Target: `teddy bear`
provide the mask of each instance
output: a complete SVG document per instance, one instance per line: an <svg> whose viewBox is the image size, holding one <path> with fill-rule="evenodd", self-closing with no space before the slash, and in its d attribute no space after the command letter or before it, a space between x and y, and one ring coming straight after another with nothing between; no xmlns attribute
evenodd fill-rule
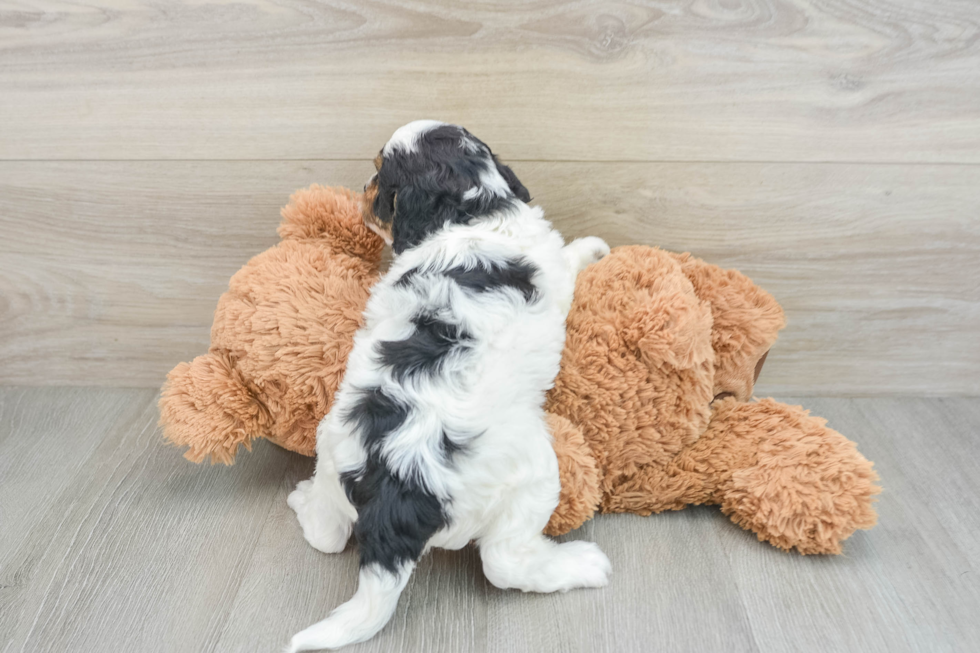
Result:
<svg viewBox="0 0 980 653"><path fill-rule="evenodd" d="M556 536L578 527L598 511L649 514L696 504L716 504L739 525L781 549L804 553L841 553L841 542L856 530L873 527L877 475L852 442L800 408L770 400L750 401L755 381L784 321L778 302L740 273L710 265L693 257L644 246L619 247L578 275L561 368L545 405L560 472L562 494L545 532ZM294 194L282 212L281 243L255 257L233 276L216 309L209 352L171 370L160 396L160 421L165 439L184 447L189 460L233 463L238 448L262 437L302 455L314 456L316 426L332 404L370 289L380 276L383 242L362 223L359 194L315 185Z"/></svg>
<svg viewBox="0 0 980 653"><path fill-rule="evenodd" d="M562 498L545 531L554 536L578 527L598 510L646 515L696 504L716 504L739 525L781 549L809 553L841 553L841 542L856 530L875 525L874 496L879 492L872 464L863 457L852 442L803 409L771 400L749 401L768 352L784 324L783 312L774 298L737 271L722 269L686 254L675 254L647 246L620 247L578 275L559 375L545 402L560 464Z"/></svg>

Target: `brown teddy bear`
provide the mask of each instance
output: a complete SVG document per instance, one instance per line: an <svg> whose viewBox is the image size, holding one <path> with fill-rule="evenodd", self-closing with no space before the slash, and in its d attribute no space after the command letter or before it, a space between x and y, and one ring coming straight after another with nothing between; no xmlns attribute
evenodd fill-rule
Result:
<svg viewBox="0 0 980 653"><path fill-rule="evenodd" d="M738 272L723 270L685 254L674 254L646 246L620 247L578 275L574 303L569 314L561 370L546 403L560 465L562 498L545 532L556 535L578 527L596 510L644 514L681 509L690 504L718 504L736 523L783 550L795 548L801 553L841 553L841 541L859 528L870 528L877 520L872 506L877 476L853 443L802 409L767 399L747 404L766 356L784 322L782 310L772 297Z"/></svg>
<svg viewBox="0 0 980 653"><path fill-rule="evenodd" d="M718 504L738 524L778 547L806 553L840 553L840 542L857 529L873 526L876 473L851 442L802 409L767 400L748 403L758 373L784 321L777 302L741 274L651 247L620 247L578 276L561 371L546 403L563 485L560 502L545 532L558 535L579 526L597 511L648 514L695 504ZM331 406L371 286L379 276L383 242L362 223L358 196L349 191L315 186L295 194L282 212L281 244L255 257L233 277L216 310L209 353L177 366L168 376L159 404L164 437L187 448L186 458L231 464L239 447L260 436L304 455L314 455L316 425Z"/></svg>

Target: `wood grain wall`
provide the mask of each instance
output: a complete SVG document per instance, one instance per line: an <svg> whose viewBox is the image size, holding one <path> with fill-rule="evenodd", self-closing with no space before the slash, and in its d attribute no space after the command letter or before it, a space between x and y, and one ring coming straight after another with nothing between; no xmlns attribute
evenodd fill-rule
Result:
<svg viewBox="0 0 980 653"><path fill-rule="evenodd" d="M211 312L230 275L252 255L274 243L278 209L293 189L313 182L359 186L371 169L369 160L395 127L417 117L433 117L465 124L510 162L557 225L569 236L597 233L614 244L641 243L682 250L746 272L783 302L790 323L769 361L759 392L793 394L980 394L980 5L974 0L661 0L650 2L364 2L273 0L155 2L95 0L84 5L40 0L0 1L0 383L157 386L171 366L206 349Z"/></svg>

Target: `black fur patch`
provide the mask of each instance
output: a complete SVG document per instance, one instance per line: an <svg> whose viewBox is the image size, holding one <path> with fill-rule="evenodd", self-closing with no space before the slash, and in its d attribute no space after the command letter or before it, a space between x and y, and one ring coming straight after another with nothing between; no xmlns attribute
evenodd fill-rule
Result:
<svg viewBox="0 0 980 653"><path fill-rule="evenodd" d="M416 331L405 340L380 342L378 348L382 364L391 368L393 375L398 382L403 382L406 378L423 372L431 374L436 372L450 353L456 348L467 343L471 339L459 326L443 322L432 316L420 315L412 319Z"/></svg>
<svg viewBox="0 0 980 653"><path fill-rule="evenodd" d="M487 292L509 287L520 291L525 300L529 302L537 298L537 290L532 281L536 269L534 265L521 260L508 260L501 264L494 262L489 263L487 267L480 265L470 269L459 267L450 268L444 274L465 289L477 292Z"/></svg>
<svg viewBox="0 0 980 653"><path fill-rule="evenodd" d="M392 224L393 251L397 254L420 243L428 236L449 224L466 224L477 218L497 212L520 201L530 201L530 194L510 168L500 162L485 144L460 126L444 125L420 134L413 152L396 149L384 157L378 176L378 192L373 205L374 214L383 222ZM493 165L507 184L512 195L505 197L481 192L468 198L464 195L472 189L481 187L480 175L487 172Z"/></svg>
<svg viewBox="0 0 980 653"><path fill-rule="evenodd" d="M525 203L529 203L532 199L528 190L520 181L510 167L500 162L496 155L492 155L493 161L498 171L504 179L510 189L515 195L519 199Z"/></svg>
<svg viewBox="0 0 980 653"><path fill-rule="evenodd" d="M454 442L445 431L442 434L442 439L441 444L444 460L447 464L451 463L456 455L457 454L466 450L466 445Z"/></svg>
<svg viewBox="0 0 980 653"><path fill-rule="evenodd" d="M344 417L346 422L353 425L361 437L363 445L369 452L378 448L384 439L404 422L409 412L408 408L388 395L380 388L373 388L363 391L360 398L350 409Z"/></svg>
<svg viewBox="0 0 980 653"><path fill-rule="evenodd" d="M527 302L535 301L539 296L532 280L538 269L534 265L518 258L517 260L507 260L502 263L492 262L470 268L457 266L438 273L424 273L418 268L413 268L404 273L394 284L399 287L411 286L418 278L438 274L450 279L466 290L480 293L489 292L503 288L513 288L519 291Z"/></svg>
<svg viewBox="0 0 980 653"><path fill-rule="evenodd" d="M402 424L408 416L408 408L389 396L380 387L362 391L362 395L346 416L346 420L354 425L368 453L366 465L361 469L341 473L340 478L348 498L357 510L358 516L354 530L360 549L361 566L377 564L394 574L405 561L418 559L429 539L448 522L439 499L415 480L398 478L387 466L381 454L381 446L385 438Z"/></svg>
<svg viewBox="0 0 980 653"><path fill-rule="evenodd" d="M400 287L406 287L412 284L412 283L420 273L420 268L412 268L406 272L395 282L395 286Z"/></svg>
<svg viewBox="0 0 980 653"><path fill-rule="evenodd" d="M352 483L348 494L358 513L354 531L360 550L360 566L377 564L394 574L405 561L417 561L430 538L448 523L440 501L417 482L396 477L378 456L371 456L359 480Z"/></svg>

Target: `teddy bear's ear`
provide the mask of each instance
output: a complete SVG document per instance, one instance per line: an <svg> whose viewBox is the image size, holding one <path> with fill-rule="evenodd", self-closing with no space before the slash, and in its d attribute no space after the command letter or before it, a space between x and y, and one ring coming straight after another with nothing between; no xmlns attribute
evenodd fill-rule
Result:
<svg viewBox="0 0 980 653"><path fill-rule="evenodd" d="M732 394L742 402L750 398L767 353L776 341L778 333L786 324L783 312L777 301L745 275L735 270L726 270L686 254L673 254L691 283L697 296L710 304L713 318L712 341L715 357L715 394Z"/></svg>
<svg viewBox="0 0 980 653"><path fill-rule="evenodd" d="M323 241L339 253L357 257L374 262L380 262L384 242L379 236L366 227L362 217L361 196L347 189L312 185L293 194L288 205L281 209L282 222L278 229L279 236L283 239Z"/></svg>
<svg viewBox="0 0 980 653"><path fill-rule="evenodd" d="M630 314L623 335L625 341L634 348L640 358L653 367L658 367L665 364L680 369L691 369L714 357L711 342L712 313L709 304L698 299L691 289L678 285L651 294L646 301L637 303Z"/></svg>

